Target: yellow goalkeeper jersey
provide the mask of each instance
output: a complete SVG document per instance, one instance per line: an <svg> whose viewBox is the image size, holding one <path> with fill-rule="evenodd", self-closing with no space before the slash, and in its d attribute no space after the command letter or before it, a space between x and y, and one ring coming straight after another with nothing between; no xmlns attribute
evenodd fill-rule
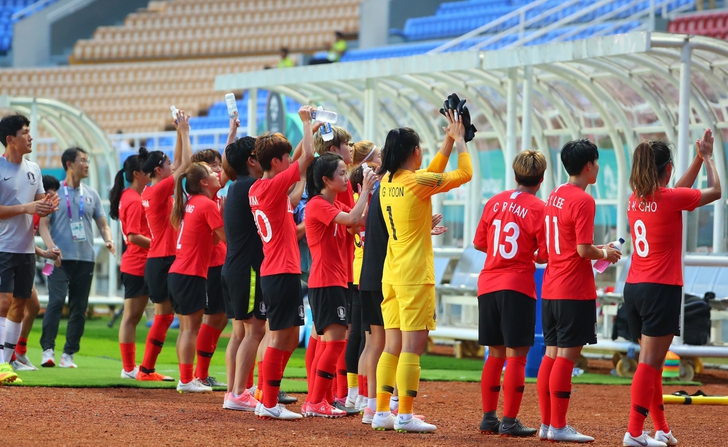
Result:
<svg viewBox="0 0 728 447"><path fill-rule="evenodd" d="M380 195L382 212L389 229L389 241L382 282L392 285L425 284L434 284L434 256L431 239L432 209L430 196L453 189L469 181L472 176L472 166L470 156L467 152L458 155L458 169L443 174L448 160L438 152L426 170L410 171L402 169L397 172L389 182L389 174L385 174L380 184Z"/></svg>

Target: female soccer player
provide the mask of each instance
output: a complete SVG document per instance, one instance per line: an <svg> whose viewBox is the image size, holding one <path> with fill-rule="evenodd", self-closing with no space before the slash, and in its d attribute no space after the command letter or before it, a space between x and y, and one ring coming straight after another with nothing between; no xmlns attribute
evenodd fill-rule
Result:
<svg viewBox="0 0 728 447"><path fill-rule="evenodd" d="M362 219L374 181L371 171L365 176L360 197L353 209L335 200L339 193L347 191L348 176L342 156L329 152L315 159L307 169L307 187L309 198L305 220L306 234L312 256L312 265L308 285L312 313L317 333L322 338L318 342L312 368L313 386L304 410L304 415L314 417L338 417L346 415L345 411L335 408L325 398L336 370L336 364L345 346L347 326L346 301L348 266L347 227L356 227Z"/></svg>
<svg viewBox="0 0 728 447"><path fill-rule="evenodd" d="M149 299L149 289L144 278L144 272L151 240L151 236L142 205L141 193L150 180L149 175L142 171L140 160L148 156L146 148L141 147L138 155L131 155L124 162L123 168L116 174L114 184L109 193L110 209L109 216L120 222L122 236L127 247L122 256L120 269L124 292L125 303L119 331L119 341L123 367L121 374L122 379L136 379L138 372L136 361L136 328L143 314ZM131 184L125 189L125 180Z"/></svg>
<svg viewBox="0 0 728 447"><path fill-rule="evenodd" d="M478 283L479 329L479 344L489 347L489 354L482 371L481 390L484 417L479 427L482 433L521 437L534 435L537 430L525 427L516 419L524 392L526 357L534 341L534 330L536 314L535 260L545 262L547 258L546 240L544 232L545 203L535 195L540 188L547 165L544 155L536 151L527 150L519 153L513 161L513 169L518 186L515 190L505 191L493 197L486 203L474 240L474 247L488 255ZM503 422L499 421L496 414L503 367L507 359L507 365L503 383L504 399Z"/></svg>
<svg viewBox="0 0 728 447"><path fill-rule="evenodd" d="M207 277L213 246L216 241L226 241L220 209L214 199L220 187L219 176L205 163L192 163L185 172L177 178L175 185L175 197L171 217L172 226L179 231L176 248L176 257L169 270L168 283L170 297L174 304L175 312L180 315L180 330L177 343L177 352L179 361L180 377L177 387L177 392L207 392L213 389L192 375L196 343L207 301Z"/></svg>
<svg viewBox="0 0 728 447"><path fill-rule="evenodd" d="M668 144L660 141L643 141L634 151L630 183L633 192L628 203L628 217L632 236L634 251L624 290L624 296L631 336L640 339L641 348L638 367L632 382L628 430L623 439L623 446L674 446L678 443L666 422L662 398L662 370L666 355L674 335L679 335L683 279L682 274L682 211L689 211L717 200L721 197L720 179L713 159L713 137L711 129L706 129L702 139L697 141L697 154L687 171L676 183L674 188L666 187L673 173L672 154ZM706 167L708 188L703 189L692 188L702 165ZM649 411L656 431L654 439L643 432L644 422Z"/></svg>
<svg viewBox="0 0 728 447"><path fill-rule="evenodd" d="M381 305L386 335L385 348L377 367L377 413L373 416L372 427L379 430L394 429L401 432L430 432L436 430L435 426L413 417L413 401L419 387L420 357L426 345L429 331L435 328L434 254L430 234L432 221L431 196L457 187L469 181L472 175L472 166L464 139L465 130L461 119L454 120L452 112L447 111L448 126L444 130L455 143L458 153L458 170L442 173L450 154L439 151L426 171L418 171L424 157L418 134L410 128L393 129L388 134L385 144L383 162L379 172L384 175L379 188L383 215L389 226L389 239L382 284L383 301ZM390 413L389 400L396 381L400 394L399 413L396 418Z"/></svg>
<svg viewBox="0 0 728 447"><path fill-rule="evenodd" d="M175 180L189 167L191 155L191 145L189 135L189 116L179 110L178 119L174 122L177 129L177 139L174 156L175 166L162 151L153 151L141 157L141 170L150 175L152 184L142 191L142 202L151 236L151 241L145 269L145 279L149 288L149 294L155 308L155 318L147 337L144 356L137 375L137 380L146 381L174 381L171 377L156 373L154 369L157 358L163 346L168 329L175 317L169 298L167 279L169 269L173 262L176 250L177 233L170 223L170 215L172 208Z"/></svg>
<svg viewBox="0 0 728 447"><path fill-rule="evenodd" d="M293 209L287 194L292 185L298 182L313 158L313 148L311 130L311 106L303 106L298 110L303 126L302 157L292 163L290 157L292 146L284 136L278 133L261 135L256 140L255 146L256 156L263 171L263 177L252 185L249 192L250 206L263 244L264 258L261 268L261 286L268 319L270 343L266 350L262 364L262 373L264 377L262 401L255 413L261 418L276 419L301 419L301 415L293 412L278 404L278 398L283 371L298 343L298 327L304 325L304 314L300 278L300 257L298 249L295 224L292 217Z"/></svg>
<svg viewBox="0 0 728 447"><path fill-rule="evenodd" d="M209 375L209 366L216 349L219 338L228 321L225 311L221 274L227 251L227 244L221 240L214 245L210 261L206 282L207 298L203 320L196 343L197 359L195 370L195 376L204 384L211 387L219 387L228 385ZM203 149L193 154L191 162L203 162L208 164L210 168L220 180L221 188L227 181L227 177L222 170L222 155L215 149ZM226 198L215 196L214 200L219 204Z"/></svg>

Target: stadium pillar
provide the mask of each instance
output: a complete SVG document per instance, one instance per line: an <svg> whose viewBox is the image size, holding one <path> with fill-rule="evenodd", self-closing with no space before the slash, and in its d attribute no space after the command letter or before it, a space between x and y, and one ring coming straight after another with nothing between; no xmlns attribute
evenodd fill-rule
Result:
<svg viewBox="0 0 728 447"><path fill-rule="evenodd" d="M686 171L690 161L690 128L689 130L691 108L690 103L691 75L691 46L689 42L685 42L681 49L680 62L679 92L678 113L678 138L677 159L675 164L676 172L673 178L678 180ZM682 247L683 273L684 271L684 259L686 252L687 228L687 211L682 211ZM683 290L681 307L683 310L680 317L680 327L684 329L684 292ZM682 335L675 337L674 344L683 344Z"/></svg>
<svg viewBox="0 0 728 447"><path fill-rule="evenodd" d="M526 65L524 68L523 95L521 133L521 151L531 149L532 139L531 124L532 126L532 108L533 86L533 67L530 65Z"/></svg>
<svg viewBox="0 0 728 447"><path fill-rule="evenodd" d="M380 141L379 139L380 135L378 127L377 113L379 109L379 104L377 90L377 80L373 78L366 78L365 82L364 103L364 138L370 139L373 141Z"/></svg>
<svg viewBox="0 0 728 447"><path fill-rule="evenodd" d="M258 91L257 88L251 88L248 92L248 104L247 127L247 133L249 136L253 136L257 135L257 95Z"/></svg>
<svg viewBox="0 0 728 447"><path fill-rule="evenodd" d="M506 147L504 153L504 165L507 173L516 155L517 135L517 106L518 84L517 68L508 68L507 95L507 111L506 134ZM505 186L506 190L515 189L515 178L511 175L505 174Z"/></svg>

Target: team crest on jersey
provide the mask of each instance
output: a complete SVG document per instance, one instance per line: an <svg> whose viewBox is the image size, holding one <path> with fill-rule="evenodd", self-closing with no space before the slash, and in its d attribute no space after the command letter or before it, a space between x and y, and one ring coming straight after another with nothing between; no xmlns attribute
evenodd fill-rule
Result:
<svg viewBox="0 0 728 447"><path fill-rule="evenodd" d="M35 185L37 181L35 176L33 172L27 172L27 176L30 184L33 185Z"/></svg>
<svg viewBox="0 0 728 447"><path fill-rule="evenodd" d="M345 320L346 318L346 311L344 307L343 306L339 306L337 309L337 314L340 320Z"/></svg>
<svg viewBox="0 0 728 447"><path fill-rule="evenodd" d="M299 317L303 319L305 315L304 310L304 309L303 305L300 305L298 309L298 311Z"/></svg>
<svg viewBox="0 0 728 447"><path fill-rule="evenodd" d="M266 315L267 311L267 310L266 306L264 302L261 302L260 305L259 310L260 308L260 314L262 315Z"/></svg>

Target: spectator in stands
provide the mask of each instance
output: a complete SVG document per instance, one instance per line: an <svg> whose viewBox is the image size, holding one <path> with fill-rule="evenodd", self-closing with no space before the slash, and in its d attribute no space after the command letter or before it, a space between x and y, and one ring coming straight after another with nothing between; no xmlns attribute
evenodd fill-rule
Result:
<svg viewBox="0 0 728 447"><path fill-rule="evenodd" d="M679 445L666 420L663 402L662 371L666 356L675 335L679 335L683 279L681 252L682 236L682 211L690 211L720 199L722 191L719 176L713 157L713 132L708 128L697 144L697 153L684 175L676 181L674 188L667 188L673 173L672 153L668 144L660 141L642 141L634 151L630 181L633 192L628 201L627 213L634 250L624 290L624 306L627 310L630 333L633 339L639 339L641 347L637 369L632 382L628 429L623 438L623 446L672 446ZM703 164L706 170L707 188L692 188ZM643 429L648 412L653 422L655 433L654 440Z"/></svg>
<svg viewBox="0 0 728 447"><path fill-rule="evenodd" d="M0 240L0 313L0 337L4 337L4 344L0 344L3 358L0 358L0 383L12 382L16 380L17 376L8 363L20 335L26 299L31 298L35 272L35 252L32 230L32 215L46 216L56 210L58 201L45 193L41 180L41 171L37 164L26 160L23 156L32 152L32 139L29 128L30 121L24 116L18 114L4 117L0 122L0 140L6 149L0 161Z"/></svg>
<svg viewBox="0 0 728 447"><path fill-rule="evenodd" d="M289 56L289 52L288 48L284 47L280 48L280 53L281 59L278 63L277 68L290 68L295 66L295 64L291 58Z"/></svg>
<svg viewBox="0 0 728 447"><path fill-rule="evenodd" d="M696 8L697 10L701 10L706 9L705 6L706 0L697 0L696 3ZM708 6L707 10L708 9L715 9L716 7L716 1L714 0L707 0Z"/></svg>
<svg viewBox="0 0 728 447"><path fill-rule="evenodd" d="M342 31L335 31L335 41L329 49L325 58L317 58L310 61L310 65L325 64L330 63L339 62L341 58L347 49L347 44Z"/></svg>
<svg viewBox="0 0 728 447"><path fill-rule="evenodd" d="M67 294L69 299L69 317L65 344L59 366L65 368L77 368L72 356L80 350L80 340L84 331L85 317L95 264L92 221L97 226L107 248L112 255L116 255L116 249L99 195L94 189L82 184L81 180L89 176L89 159L86 151L78 147L73 147L64 151L61 158L66 177L61 186L64 198L60 207L49 216L41 219L40 233L48 248L58 247L64 255L60 266L54 269L48 280L49 300L42 326L41 344L43 351L41 366L50 367L55 365L55 341L64 304Z"/></svg>

